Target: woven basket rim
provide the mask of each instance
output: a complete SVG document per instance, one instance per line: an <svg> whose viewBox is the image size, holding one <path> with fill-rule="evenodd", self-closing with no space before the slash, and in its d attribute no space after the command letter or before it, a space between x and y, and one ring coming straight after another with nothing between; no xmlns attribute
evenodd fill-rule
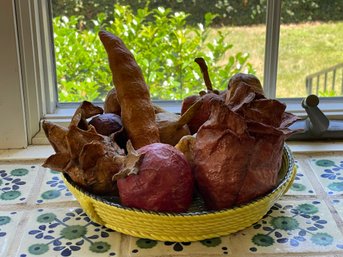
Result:
<svg viewBox="0 0 343 257"><path fill-rule="evenodd" d="M255 205L264 200L271 197L275 192L280 190L284 187L287 186L287 182L291 179L294 166L294 159L292 155L291 150L285 142L283 149L283 153L282 158L284 159L286 155L287 169L286 174L279 183L278 186L268 193L255 199L248 203L220 210L213 210L195 211L183 212L179 213L169 212L162 212L145 210L136 208L128 207L124 206L119 203L113 202L104 198L104 196L99 195L89 192L76 184L66 173L62 173L66 181L75 189L90 198L98 202L101 202L107 205L121 209L124 211L137 212L145 214L168 217L169 216L182 216L180 217L192 216L217 215L217 214L235 211L239 209L248 208L251 206Z"/></svg>

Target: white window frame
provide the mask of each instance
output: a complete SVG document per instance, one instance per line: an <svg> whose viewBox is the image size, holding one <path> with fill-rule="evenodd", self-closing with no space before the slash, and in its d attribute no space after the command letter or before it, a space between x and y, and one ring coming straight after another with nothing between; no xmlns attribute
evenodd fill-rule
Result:
<svg viewBox="0 0 343 257"><path fill-rule="evenodd" d="M16 22L14 17L15 7L12 1L0 1L0 31L1 35L0 44L0 106L0 117L1 121L0 132L0 148L23 147L27 146L27 129L25 121L24 98L22 88L21 71L17 41L17 31Z"/></svg>
<svg viewBox="0 0 343 257"><path fill-rule="evenodd" d="M0 98L0 119L6 120L5 125L0 126L0 149L13 148L22 148L32 144L47 143L42 132L38 133L41 119L48 119L63 124L67 124L77 105L73 104L57 104L54 57L52 42L52 32L50 4L49 0L7 0L0 2L0 31L5 31L5 40L0 40L0 53L4 58L0 59L0 67L8 67L6 71L2 70L0 78L1 93ZM266 95L271 98L275 98L276 92L278 55L280 27L281 0L268 0L267 5L266 32L264 74L264 90ZM320 107L329 118L343 119L343 97L336 98L321 98ZM288 110L300 116L305 116L305 112L301 107L301 98L293 98L291 99L279 99L287 104ZM174 112L179 112L181 101L169 101L165 102L158 102L165 108Z"/></svg>

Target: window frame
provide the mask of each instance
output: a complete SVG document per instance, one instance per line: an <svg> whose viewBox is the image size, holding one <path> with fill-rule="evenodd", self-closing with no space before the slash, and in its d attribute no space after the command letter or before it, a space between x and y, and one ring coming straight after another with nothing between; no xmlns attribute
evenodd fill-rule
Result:
<svg viewBox="0 0 343 257"><path fill-rule="evenodd" d="M22 104L24 112L15 114L24 117L25 125L20 127L21 135L26 135L26 141L19 144L5 145L0 140L0 149L24 147L31 144L46 143L42 141L42 132L39 133L41 120L46 119L63 124L67 123L70 119L78 103L70 104L61 104L57 102L56 81L53 41L53 33L51 21L51 5L49 0L15 0L3 2L11 2L13 9L5 18L12 23L15 29L16 37L14 37L13 42L17 47L18 63L20 74L17 84L20 88L23 97L18 101ZM278 55L280 28L281 0L267 0L266 32L264 70L264 90L267 97L275 98L276 94ZM343 119L343 97L336 97L334 98L320 98L320 107L329 118L339 119ZM307 115L301 107L302 98L283 98L279 100L287 104L287 110L292 112L304 118ZM175 112L180 112L181 101L159 101L158 104L170 111ZM0 127L0 134L9 133L5 129ZM12 92L8 97L14 99L16 93ZM4 82L0 77L0 83ZM10 126L15 125L14 121Z"/></svg>
<svg viewBox="0 0 343 257"><path fill-rule="evenodd" d="M21 70L18 50L17 31L15 16L13 15L15 12L15 7L12 1L0 1L0 30L3 36L0 41L0 84L1 88L0 101L0 117L2 121L0 128L0 148L4 149L13 147L22 148L27 146L27 134L26 120L23 103L24 99L22 88L22 70Z"/></svg>

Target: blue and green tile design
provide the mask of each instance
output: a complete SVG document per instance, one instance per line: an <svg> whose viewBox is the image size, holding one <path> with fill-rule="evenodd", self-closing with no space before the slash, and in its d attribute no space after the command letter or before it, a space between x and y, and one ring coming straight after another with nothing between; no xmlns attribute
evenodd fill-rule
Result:
<svg viewBox="0 0 343 257"><path fill-rule="evenodd" d="M297 171L296 176L294 182L291 187L286 194L287 195L315 195L315 191L309 180L303 167L303 166L300 165L298 161L295 161L295 164L297 168Z"/></svg>
<svg viewBox="0 0 343 257"><path fill-rule="evenodd" d="M335 209L337 213L341 220L341 221L343 225L343 199L333 199L332 202L333 206Z"/></svg>
<svg viewBox="0 0 343 257"><path fill-rule="evenodd" d="M316 157L301 156L300 160L296 162L298 170L296 178L291 188L283 198L279 200L259 222L244 230L231 235L194 242L163 242L149 239L130 237L101 226L91 221L78 204L66 187L59 173L51 170L42 168L37 165L12 164L0 165L0 256L30 257L41 256L135 256L139 257L146 256L152 257L169 256L243 256L266 255L275 257L294 256L311 256L315 255L326 256L343 256L343 157L336 156L332 157L315 155Z"/></svg>
<svg viewBox="0 0 343 257"><path fill-rule="evenodd" d="M343 194L343 157L333 157L317 158L319 157L310 159L310 164L322 186L328 195L336 195Z"/></svg>
<svg viewBox="0 0 343 257"><path fill-rule="evenodd" d="M189 256L198 254L200 256L201 254L221 256L231 256L231 252L228 246L229 242L229 237L221 237L209 239L193 242L170 242L168 241L164 242L148 239L130 237L129 255L133 257L136 256L161 256L161 252L162 253L167 256L174 255Z"/></svg>
<svg viewBox="0 0 343 257"><path fill-rule="evenodd" d="M50 202L56 202L69 201L76 200L67 188L63 181L61 177L61 173L59 172L48 169L43 170L45 171L44 177L37 201L35 203L40 204Z"/></svg>
<svg viewBox="0 0 343 257"><path fill-rule="evenodd" d="M0 204L10 204L25 203L27 200L32 188L35 183L35 178L36 178L39 167L38 165L0 165Z"/></svg>
<svg viewBox="0 0 343 257"><path fill-rule="evenodd" d="M334 251L343 253L343 237L336 224L328 208L324 202L319 200L311 200L309 201L280 201L274 205L265 217L251 227L238 233L232 237L233 244L239 245L244 253L262 253L260 254L275 253L327 252Z"/></svg>
<svg viewBox="0 0 343 257"><path fill-rule="evenodd" d="M22 257L35 256L81 256L85 257L92 256L118 256L121 234L99 225L91 221L81 208L61 208L59 209L37 209L32 213L18 252L18 256Z"/></svg>
<svg viewBox="0 0 343 257"><path fill-rule="evenodd" d="M13 243L16 236L16 230L22 216L22 212L14 211L8 211L6 212L0 211L0 256L10 256L8 253L9 248L12 243Z"/></svg>

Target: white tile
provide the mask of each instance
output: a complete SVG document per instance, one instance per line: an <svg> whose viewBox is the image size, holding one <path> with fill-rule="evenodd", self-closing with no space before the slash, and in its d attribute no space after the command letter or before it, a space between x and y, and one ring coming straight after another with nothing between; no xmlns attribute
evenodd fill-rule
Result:
<svg viewBox="0 0 343 257"><path fill-rule="evenodd" d="M332 203L338 214L341 219L342 224L341 224L343 227L343 199L335 199L331 201L333 202Z"/></svg>
<svg viewBox="0 0 343 257"><path fill-rule="evenodd" d="M333 157L325 156L316 156L316 158L312 158L309 162L317 177L319 181L328 195L336 195L343 194L343 156L337 156Z"/></svg>
<svg viewBox="0 0 343 257"><path fill-rule="evenodd" d="M35 181L38 173L39 167L38 165L17 165L11 164L9 165L0 165L0 204L4 205L22 203L28 202L27 201L30 193L33 186L35 185Z"/></svg>
<svg viewBox="0 0 343 257"><path fill-rule="evenodd" d="M10 247L14 242L17 236L16 234L18 225L22 216L22 212L11 211L7 212L2 212L1 210L0 215L0 256L9 256L8 251Z"/></svg>
<svg viewBox="0 0 343 257"><path fill-rule="evenodd" d="M286 194L287 195L301 196L310 195L315 195L315 191L307 176L307 172L306 171L301 164L297 161L295 161L295 166L296 164L297 170L296 177L291 187Z"/></svg>
<svg viewBox="0 0 343 257"><path fill-rule="evenodd" d="M97 256L119 256L121 238L121 234L94 223L91 221L81 208L66 208L48 209L37 209L32 212L24 232L24 235L17 253L18 256L23 257L35 256L39 255L44 256L80 256L84 257Z"/></svg>
<svg viewBox="0 0 343 257"><path fill-rule="evenodd" d="M36 203L38 204L47 203L59 202L68 201L75 201L75 198L67 188L62 179L61 174L60 172L57 172L50 169L44 169L44 176Z"/></svg>
<svg viewBox="0 0 343 257"><path fill-rule="evenodd" d="M214 255L215 256L231 256L231 252L228 245L229 243L229 238L227 237L216 238L204 240L193 242L163 242L154 240L138 238L134 237L130 237L130 243L128 253L131 257L138 257L147 256L151 257L156 256L161 256L161 254L168 256L201 256L205 254L208 256Z"/></svg>
<svg viewBox="0 0 343 257"><path fill-rule="evenodd" d="M249 253L270 254L299 253L329 253L333 251L343 253L343 237L339 230L337 230L337 226L328 208L324 202L315 200L309 200L307 201L280 201L274 206L266 217L251 227L232 236L232 246L233 251L238 252L243 256Z"/></svg>

